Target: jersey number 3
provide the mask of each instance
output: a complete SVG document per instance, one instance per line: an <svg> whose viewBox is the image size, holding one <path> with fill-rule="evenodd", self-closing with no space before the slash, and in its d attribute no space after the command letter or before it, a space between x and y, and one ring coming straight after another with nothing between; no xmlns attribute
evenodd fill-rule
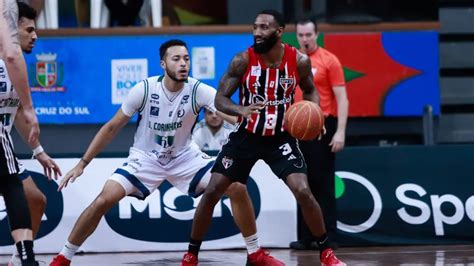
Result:
<svg viewBox="0 0 474 266"><path fill-rule="evenodd" d="M282 155L286 156L287 155L291 153L292 151L292 150L291 146L287 143L284 144L279 147L280 150L282 150Z"/></svg>
<svg viewBox="0 0 474 266"><path fill-rule="evenodd" d="M276 127L277 117L275 114L269 114L266 116L267 120L266 118L265 128L270 129L274 129Z"/></svg>

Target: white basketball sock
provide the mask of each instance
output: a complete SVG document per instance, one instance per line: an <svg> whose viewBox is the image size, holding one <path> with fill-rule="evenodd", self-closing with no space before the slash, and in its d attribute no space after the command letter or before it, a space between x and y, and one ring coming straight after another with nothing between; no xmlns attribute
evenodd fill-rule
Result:
<svg viewBox="0 0 474 266"><path fill-rule="evenodd" d="M244 238L246 245L247 251L248 249L248 254L252 254L256 252L260 247L259 243L258 236L259 235L255 234Z"/></svg>
<svg viewBox="0 0 474 266"><path fill-rule="evenodd" d="M77 246L73 244L68 241L67 241L63 247L60 253L61 254L69 260L72 260L72 258L75 254L79 248L81 246Z"/></svg>

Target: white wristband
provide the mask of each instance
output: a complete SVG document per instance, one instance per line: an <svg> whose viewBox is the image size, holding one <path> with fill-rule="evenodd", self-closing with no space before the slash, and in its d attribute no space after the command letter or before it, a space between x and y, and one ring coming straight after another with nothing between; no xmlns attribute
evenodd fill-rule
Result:
<svg viewBox="0 0 474 266"><path fill-rule="evenodd" d="M43 152L44 152L44 150L42 146L40 144L39 146L33 149L33 157L35 157L39 154Z"/></svg>

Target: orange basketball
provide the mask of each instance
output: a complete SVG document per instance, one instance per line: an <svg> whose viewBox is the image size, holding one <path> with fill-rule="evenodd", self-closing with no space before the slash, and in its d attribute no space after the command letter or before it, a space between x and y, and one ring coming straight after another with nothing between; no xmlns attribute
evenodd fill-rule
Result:
<svg viewBox="0 0 474 266"><path fill-rule="evenodd" d="M285 115L284 119L285 123L285 127L289 134L297 139L302 140L312 140L319 136L323 128L325 119L322 111L318 105L312 102L308 101L300 101L290 106Z"/></svg>

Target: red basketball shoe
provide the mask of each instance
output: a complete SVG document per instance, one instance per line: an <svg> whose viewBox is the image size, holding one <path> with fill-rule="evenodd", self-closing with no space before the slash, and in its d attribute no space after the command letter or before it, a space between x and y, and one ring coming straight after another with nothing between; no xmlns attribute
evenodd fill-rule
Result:
<svg viewBox="0 0 474 266"><path fill-rule="evenodd" d="M198 265L198 261L197 257L193 254L188 252L183 257L182 262L182 266L196 266Z"/></svg>
<svg viewBox="0 0 474 266"><path fill-rule="evenodd" d="M335 256L333 250L330 248L326 248L321 254L320 263L321 261L321 266L346 266L346 264L341 261Z"/></svg>
<svg viewBox="0 0 474 266"><path fill-rule="evenodd" d="M282 262L271 256L269 252L261 248L259 248L256 252L249 255L248 256L246 266L283 266L286 265Z"/></svg>
<svg viewBox="0 0 474 266"><path fill-rule="evenodd" d="M68 259L61 254L57 254L53 259L50 264L50 266L70 266L71 262L72 261Z"/></svg>

